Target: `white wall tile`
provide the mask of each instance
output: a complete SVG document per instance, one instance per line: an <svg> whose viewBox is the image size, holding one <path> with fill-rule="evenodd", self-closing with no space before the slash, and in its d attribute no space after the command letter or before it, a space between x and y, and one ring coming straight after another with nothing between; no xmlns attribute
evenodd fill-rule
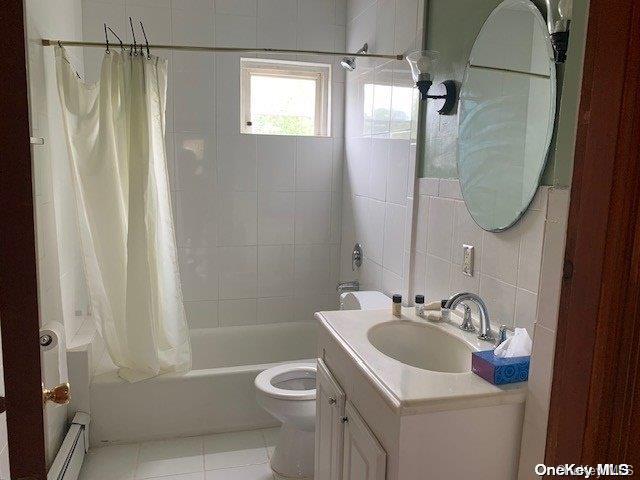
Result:
<svg viewBox="0 0 640 480"><path fill-rule="evenodd" d="M213 8L174 9L172 12L171 26L174 43L185 45L210 46L214 41L214 23Z"/></svg>
<svg viewBox="0 0 640 480"><path fill-rule="evenodd" d="M138 22L142 21L148 38L153 39L153 43L164 44L169 44L172 42L171 25L171 12L170 8L160 7L156 5L144 6L138 6L127 4L125 8L125 16L132 17L134 26L136 31L136 39L138 44L144 43L143 35ZM125 43L132 43L132 38L131 29L126 27L124 38Z"/></svg>
<svg viewBox="0 0 640 480"><path fill-rule="evenodd" d="M387 178L389 167L389 162L390 140L386 138L373 138L371 145L371 160L369 180L368 193L371 197L384 202L387 198Z"/></svg>
<svg viewBox="0 0 640 480"><path fill-rule="evenodd" d="M285 244L294 244L294 219L295 211L294 200L295 196L293 193L281 192L260 192L258 199L258 243L262 245Z"/></svg>
<svg viewBox="0 0 640 480"><path fill-rule="evenodd" d="M335 292L335 287L337 279L337 247L326 245L295 245L294 287L295 295L310 295L323 293L327 294Z"/></svg>
<svg viewBox="0 0 640 480"><path fill-rule="evenodd" d="M258 297L285 297L293 294L294 284L293 285L294 263L294 249L293 245L282 245L278 246L260 246L258 249Z"/></svg>
<svg viewBox="0 0 640 480"><path fill-rule="evenodd" d="M177 241L179 246L188 247L202 247L211 248L217 246L218 227L218 202L214 192L203 189L195 189L191 190L183 190L176 192L177 199Z"/></svg>
<svg viewBox="0 0 640 480"><path fill-rule="evenodd" d="M537 292L540 278L540 273L545 224L545 212L532 210L529 210L520 222L516 227L522 234L519 252L518 273L518 277L517 282L519 286L533 292Z"/></svg>
<svg viewBox="0 0 640 480"><path fill-rule="evenodd" d="M253 245L257 244L257 214L258 206L257 193L253 192L220 192L218 197L219 199L219 216L218 245Z"/></svg>
<svg viewBox="0 0 640 480"><path fill-rule="evenodd" d="M391 296L395 294L401 294L403 286L402 277L391 271L387 269L383 268L382 271L382 290L387 296ZM403 302L406 303L408 299L403 299Z"/></svg>
<svg viewBox="0 0 640 480"><path fill-rule="evenodd" d="M480 295L484 300L489 311L491 322L495 325L504 324L508 326L513 326L513 321L515 314L515 307L516 287L484 274L480 276Z"/></svg>
<svg viewBox="0 0 640 480"><path fill-rule="evenodd" d="M501 232L494 233L490 232L484 232L483 238L482 259L481 258L483 272L511 285L515 285L517 281L518 262L520 245L520 237L519 232L514 228Z"/></svg>
<svg viewBox="0 0 640 480"><path fill-rule="evenodd" d="M258 17L265 18L274 18L281 19L285 21L296 21L298 14L298 0L258 0Z"/></svg>
<svg viewBox="0 0 640 480"><path fill-rule="evenodd" d="M386 209L384 231L384 242L383 267L401 276L403 271L404 230L405 226L405 207L396 204L386 203Z"/></svg>
<svg viewBox="0 0 640 480"><path fill-rule="evenodd" d="M331 194L322 192L297 192L295 195L295 244L308 244L325 243L329 241L330 237L331 219Z"/></svg>
<svg viewBox="0 0 640 480"><path fill-rule="evenodd" d="M214 248L210 249L200 248L179 248L179 252L180 271L183 295L184 301L209 300L218 300L218 287L219 283L218 272L219 265L218 260L218 250Z"/></svg>
<svg viewBox="0 0 640 480"><path fill-rule="evenodd" d="M184 303L186 317L188 324L191 329L200 328L211 328L219 326L218 317L218 301L191 301Z"/></svg>
<svg viewBox="0 0 640 480"><path fill-rule="evenodd" d="M219 184L221 189L225 190L240 191L257 191L257 167L256 138L252 135L231 135L224 137L224 141L218 141L218 154L217 159Z"/></svg>
<svg viewBox="0 0 640 480"><path fill-rule="evenodd" d="M257 323L257 302L255 298L245 298L247 299L231 300L221 300L219 303L219 312L220 326L249 325L253 325Z"/></svg>
<svg viewBox="0 0 640 480"><path fill-rule="evenodd" d="M215 53L216 93L216 128L218 138L227 138L228 135L239 135L240 131L240 55L233 53Z"/></svg>
<svg viewBox="0 0 640 480"><path fill-rule="evenodd" d="M443 299L449 297L449 291L451 264L449 261L427 254L426 259L426 298L434 301Z"/></svg>
<svg viewBox="0 0 640 480"><path fill-rule="evenodd" d="M181 132L213 132L214 125L215 105L213 78L213 57L190 52L173 52L173 73L174 81L172 87L174 102L174 130ZM175 108L176 104L180 108Z"/></svg>
<svg viewBox="0 0 640 480"><path fill-rule="evenodd" d="M242 15L251 16L257 16L257 0L215 0L215 10L216 14Z"/></svg>
<svg viewBox="0 0 640 480"><path fill-rule="evenodd" d="M367 210L365 220L365 224L364 237L357 239L363 244L363 255L380 265L383 265L383 250L385 230L385 218L386 212L385 203L371 199L367 199Z"/></svg>
<svg viewBox="0 0 640 480"><path fill-rule="evenodd" d="M219 261L219 293L220 299L232 299L257 298L257 247L253 246L246 246L244 247L218 247Z"/></svg>
<svg viewBox="0 0 640 480"><path fill-rule="evenodd" d="M534 330L534 324L536 320L537 298L537 294L518 287L516 293L515 316L515 326L519 327L526 328L530 336L533 338Z"/></svg>
<svg viewBox="0 0 640 480"><path fill-rule="evenodd" d="M289 322L296 321L295 315L294 300L292 296L287 297L258 298L257 303L257 320L259 324Z"/></svg>
<svg viewBox="0 0 640 480"><path fill-rule="evenodd" d="M456 202L454 209L454 219L453 236L452 255L451 259L453 263L460 265L463 263L463 245L470 245L474 247L474 269L479 272L481 268L483 230L477 225L471 217L464 202Z"/></svg>
<svg viewBox="0 0 640 480"><path fill-rule="evenodd" d="M390 144L389 165L387 177L387 201L403 205L406 203L407 189L407 181L409 162L409 141L403 139L397 140L393 139Z"/></svg>
<svg viewBox="0 0 640 480"><path fill-rule="evenodd" d="M375 38L376 42L376 52L385 53L394 53L395 44L396 0L378 0L377 5Z"/></svg>
<svg viewBox="0 0 640 480"><path fill-rule="evenodd" d="M331 138L315 137L300 137L297 141L296 176L296 191L319 191L326 192L331 191L332 177L332 161L333 147Z"/></svg>
<svg viewBox="0 0 640 480"><path fill-rule="evenodd" d="M299 19L303 22L308 23L317 22L319 23L334 24L335 18L335 0L298 0L298 5Z"/></svg>
<svg viewBox="0 0 640 480"><path fill-rule="evenodd" d="M217 13L215 15L215 45L222 47L255 48L257 45L257 26L256 17L250 16L234 15L226 14L222 15Z"/></svg>
<svg viewBox="0 0 640 480"><path fill-rule="evenodd" d="M332 51L335 45L334 40L336 27L332 24L314 23L298 23L297 45L299 49L306 50Z"/></svg>
<svg viewBox="0 0 640 480"><path fill-rule="evenodd" d="M395 48L395 52L403 52L413 47L416 36L417 38L416 28L422 13L418 6L419 0L396 0L396 9Z"/></svg>
<svg viewBox="0 0 640 480"><path fill-rule="evenodd" d="M294 191L295 177L296 137L274 136L259 135L257 139L258 184L258 189L262 191Z"/></svg>
<svg viewBox="0 0 640 480"><path fill-rule="evenodd" d="M382 266L370 259L365 257L360 271L360 282L362 290L367 290L382 291ZM348 250L351 251L352 247Z"/></svg>
<svg viewBox="0 0 640 480"><path fill-rule="evenodd" d="M297 23L294 21L289 21L278 18L270 17L257 18L257 44L262 48L289 49L295 49L297 41Z"/></svg>
<svg viewBox="0 0 640 480"><path fill-rule="evenodd" d="M416 214L416 224L414 228L416 229L415 250L419 252L426 253L427 247L428 216L429 212L429 204L431 197L424 195L420 195L418 199L418 210Z"/></svg>
<svg viewBox="0 0 640 480"><path fill-rule="evenodd" d="M217 183L216 160L216 143L215 138L212 134L205 132L197 133L176 133L174 138L176 190L215 190Z"/></svg>
<svg viewBox="0 0 640 480"><path fill-rule="evenodd" d="M427 243L427 253L434 256L447 260L451 259L451 248L453 229L454 205L453 201L437 197L432 197L429 204Z"/></svg>

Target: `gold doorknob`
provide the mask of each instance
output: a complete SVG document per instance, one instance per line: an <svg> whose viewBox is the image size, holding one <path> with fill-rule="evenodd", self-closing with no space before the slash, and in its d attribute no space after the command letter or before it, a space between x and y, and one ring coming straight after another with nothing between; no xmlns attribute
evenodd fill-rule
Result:
<svg viewBox="0 0 640 480"><path fill-rule="evenodd" d="M70 387L69 383L63 383L51 389L47 389L43 388L43 405L50 401L61 405L68 404L70 399Z"/></svg>

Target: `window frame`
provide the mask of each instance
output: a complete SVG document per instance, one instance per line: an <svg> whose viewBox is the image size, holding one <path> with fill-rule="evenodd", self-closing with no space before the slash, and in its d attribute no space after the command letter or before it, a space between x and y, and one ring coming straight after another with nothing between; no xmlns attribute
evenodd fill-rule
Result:
<svg viewBox="0 0 640 480"><path fill-rule="evenodd" d="M240 58L240 132L246 134L292 136L283 133L269 134L253 131L251 112L251 76L269 76L286 78L312 80L316 82L314 134L304 136L315 136L326 137L330 136L331 114L331 82L332 68L331 64L281 60L249 58Z"/></svg>

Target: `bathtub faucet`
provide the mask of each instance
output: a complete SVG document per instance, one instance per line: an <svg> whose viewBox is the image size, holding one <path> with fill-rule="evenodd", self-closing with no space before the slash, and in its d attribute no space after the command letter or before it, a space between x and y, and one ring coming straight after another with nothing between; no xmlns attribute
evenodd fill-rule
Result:
<svg viewBox="0 0 640 480"><path fill-rule="evenodd" d="M358 280L355 280L351 281L339 282L336 289L339 295L345 292L355 291L359 291L360 287L359 282Z"/></svg>

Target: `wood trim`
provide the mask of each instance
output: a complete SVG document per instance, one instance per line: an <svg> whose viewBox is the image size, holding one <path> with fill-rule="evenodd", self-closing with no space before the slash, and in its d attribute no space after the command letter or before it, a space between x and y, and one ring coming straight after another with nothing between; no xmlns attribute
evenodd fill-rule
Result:
<svg viewBox="0 0 640 480"><path fill-rule="evenodd" d="M640 366L640 153L640 2L632 0L591 0L590 7L568 226L564 275L562 286L545 460L548 465L567 463L589 464L627 462L640 464L640 456L633 444L640 436L639 410Z"/></svg>
<svg viewBox="0 0 640 480"><path fill-rule="evenodd" d="M40 360L36 265L36 256L28 100L23 2L19 0L3 1L0 17L4 40L9 47L3 50L0 72L0 162L0 278L0 321L6 397L9 452L12 479L46 479L46 472Z"/></svg>

